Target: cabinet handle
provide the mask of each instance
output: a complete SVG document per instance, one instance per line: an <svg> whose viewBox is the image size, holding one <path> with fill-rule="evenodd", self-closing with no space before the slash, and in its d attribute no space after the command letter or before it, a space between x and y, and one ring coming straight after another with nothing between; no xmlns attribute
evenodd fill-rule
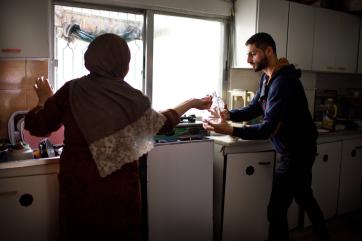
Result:
<svg viewBox="0 0 362 241"><path fill-rule="evenodd" d="M355 149L357 150L362 149L362 146L356 146Z"/></svg>
<svg viewBox="0 0 362 241"><path fill-rule="evenodd" d="M344 67L339 67L338 70L346 71L345 70L347 69Z"/></svg>
<svg viewBox="0 0 362 241"><path fill-rule="evenodd" d="M326 153L323 157L323 162L327 162L328 160L328 155Z"/></svg>
<svg viewBox="0 0 362 241"><path fill-rule="evenodd" d="M27 207L31 205L33 203L34 199L32 195L27 193L20 196L22 197L19 198L19 202L21 206Z"/></svg>
<svg viewBox="0 0 362 241"><path fill-rule="evenodd" d="M20 53L21 51L21 49L17 48L3 48L2 51L4 53Z"/></svg>
<svg viewBox="0 0 362 241"><path fill-rule="evenodd" d="M269 165L272 163L269 161L267 162L258 162L259 165Z"/></svg>
<svg viewBox="0 0 362 241"><path fill-rule="evenodd" d="M252 166L248 166L245 171L246 174L249 175L253 175L255 171L254 167Z"/></svg>
<svg viewBox="0 0 362 241"><path fill-rule="evenodd" d="M326 69L329 70L334 70L335 68L331 66L326 66Z"/></svg>
<svg viewBox="0 0 362 241"><path fill-rule="evenodd" d="M356 157L357 152L355 148L354 150L351 151L351 155L352 157Z"/></svg>
<svg viewBox="0 0 362 241"><path fill-rule="evenodd" d="M17 195L18 192L16 191L7 191L3 192L0 192L0 197L5 196L10 196Z"/></svg>

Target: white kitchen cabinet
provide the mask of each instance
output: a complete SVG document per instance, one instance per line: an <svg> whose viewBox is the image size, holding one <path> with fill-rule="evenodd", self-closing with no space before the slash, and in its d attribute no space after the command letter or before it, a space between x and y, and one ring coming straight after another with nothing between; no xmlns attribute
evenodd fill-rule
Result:
<svg viewBox="0 0 362 241"><path fill-rule="evenodd" d="M314 163L312 171L312 187L313 193L324 215L325 219L329 219L335 216L337 213L338 191L339 187L339 177L341 157L341 142L340 141L336 142L317 144L317 156ZM305 227L311 224L309 218L305 214Z"/></svg>
<svg viewBox="0 0 362 241"><path fill-rule="evenodd" d="M355 15L344 13L339 13L340 17L340 28L338 28L338 47L336 50L336 64L337 72L341 72L354 73L356 72L358 56L359 27L360 17Z"/></svg>
<svg viewBox="0 0 362 241"><path fill-rule="evenodd" d="M33 0L29 1L17 0L1 0L0 7L0 28L1 32L0 45L0 58L49 58L49 14L50 4L49 0Z"/></svg>
<svg viewBox="0 0 362 241"><path fill-rule="evenodd" d="M288 35L287 52L287 59L298 68L305 70L312 70L313 54L314 30L315 20L315 8L304 4L294 3L296 2L290 2L289 15Z"/></svg>
<svg viewBox="0 0 362 241"><path fill-rule="evenodd" d="M267 152L245 153L231 154L227 155L225 179L225 186L224 207L223 218L222 241L236 241L243 240L254 241L266 240L268 235L268 231L267 208L272 187L273 171L275 155L273 151Z"/></svg>
<svg viewBox="0 0 362 241"><path fill-rule="evenodd" d="M0 240L22 241L26 240L47 241L54 241L58 240L58 186L57 173L40 175L11 177L0 178Z"/></svg>
<svg viewBox="0 0 362 241"><path fill-rule="evenodd" d="M183 241L187 240L194 241L212 241L213 231L213 143L210 139L206 141L200 141L162 144L157 146L149 152L147 159L147 188L148 210L148 229L150 241Z"/></svg>
<svg viewBox="0 0 362 241"><path fill-rule="evenodd" d="M358 48L358 37L359 17L353 15L322 8L318 8L316 11L316 19L314 31L313 66L313 70L318 71L345 72L356 72Z"/></svg>
<svg viewBox="0 0 362 241"><path fill-rule="evenodd" d="M362 139L357 139L353 140L344 140L342 144L342 156L340 176L340 186L339 193L338 210L338 214L342 214L355 211L362 209L362 144Z"/></svg>
<svg viewBox="0 0 362 241"><path fill-rule="evenodd" d="M335 28L339 28L339 16L338 12L322 8L316 10L316 19L314 31L314 43L313 66L313 70L320 71L336 71L335 64L335 52L338 48L337 44L338 33Z"/></svg>
<svg viewBox="0 0 362 241"><path fill-rule="evenodd" d="M267 32L272 36L276 43L277 53L278 57L286 57L288 22L289 3L287 1L275 0L239 0L235 2L235 38L234 67L251 68L251 67L247 62L247 53L245 43L251 36L257 32Z"/></svg>

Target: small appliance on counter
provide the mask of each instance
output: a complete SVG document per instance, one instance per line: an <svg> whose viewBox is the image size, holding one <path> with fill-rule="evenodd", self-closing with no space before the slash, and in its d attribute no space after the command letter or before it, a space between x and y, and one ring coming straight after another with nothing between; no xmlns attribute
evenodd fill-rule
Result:
<svg viewBox="0 0 362 241"><path fill-rule="evenodd" d="M46 157L52 157L60 155L62 149L64 137L64 127L62 126L56 131L51 133L50 136L44 137L39 137L31 135L30 132L24 129L24 119L28 111L24 110L19 111L15 111L10 117L8 123L9 145L7 149L7 156L6 161L18 160L22 160L35 158Z"/></svg>
<svg viewBox="0 0 362 241"><path fill-rule="evenodd" d="M230 96L230 100L229 107L230 109L241 108L247 106L251 101L254 98L255 94L253 91L238 89L231 89L233 90L229 90Z"/></svg>

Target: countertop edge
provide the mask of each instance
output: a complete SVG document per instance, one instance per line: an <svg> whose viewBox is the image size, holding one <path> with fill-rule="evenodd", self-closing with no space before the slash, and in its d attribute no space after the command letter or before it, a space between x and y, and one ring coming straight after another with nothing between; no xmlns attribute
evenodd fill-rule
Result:
<svg viewBox="0 0 362 241"><path fill-rule="evenodd" d="M11 173L18 170L19 169L35 169L33 170L29 170L31 174L32 172L38 173L48 173L48 172L52 173L57 172L58 168L59 161L59 157L52 157L48 158L33 159L17 161L12 161L0 163L0 178L4 176L8 176L7 172L8 173Z"/></svg>

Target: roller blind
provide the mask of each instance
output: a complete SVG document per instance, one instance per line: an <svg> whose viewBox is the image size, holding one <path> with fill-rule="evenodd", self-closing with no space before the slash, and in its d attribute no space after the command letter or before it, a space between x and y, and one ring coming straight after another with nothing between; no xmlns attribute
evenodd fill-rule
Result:
<svg viewBox="0 0 362 241"><path fill-rule="evenodd" d="M225 17L230 16L231 0L167 0L75 0L69 0L66 2L73 2L92 3L97 4L118 6L145 9L159 10L171 12L190 13L207 16L221 17ZM62 1L56 1L61 3Z"/></svg>

